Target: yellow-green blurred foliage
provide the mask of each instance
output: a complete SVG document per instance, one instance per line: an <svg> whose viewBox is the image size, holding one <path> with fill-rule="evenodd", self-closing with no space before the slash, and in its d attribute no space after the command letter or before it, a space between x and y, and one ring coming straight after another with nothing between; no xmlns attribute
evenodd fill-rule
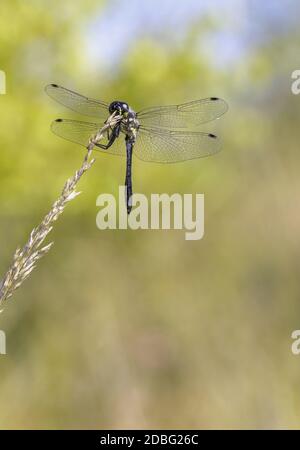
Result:
<svg viewBox="0 0 300 450"><path fill-rule="evenodd" d="M230 15L223 14L216 1L214 15L198 14L188 23L169 28L159 21L157 33L137 33L126 45L120 29L136 18L127 16L97 41L102 14L113 23L121 2L37 0L0 0L0 69L7 73L7 94L0 96L0 207L1 273L5 272L17 245L22 245L58 195L65 181L81 163L84 149L50 134L49 124L56 117L77 117L46 96L43 89L46 84L55 82L87 95L108 101L121 98L137 110L156 104L173 104L213 95L225 98L231 107L224 118L204 128L222 135L223 151L214 157L173 165L156 165L134 160L133 177L134 190L149 195L153 192L205 193L205 238L199 241L185 241L183 231L99 231L96 227L96 197L103 192L116 194L125 174L124 159L98 153L96 164L80 183L81 196L69 205L52 234L55 245L8 304L1 316L0 327L7 334L7 356L0 356L0 428L185 427L298 427L300 402L299 382L300 358L291 353L291 331L300 328L299 245L299 118L300 98L290 92L292 70L299 68L299 34L285 22L264 28L265 35L249 51L243 50L242 24L236 23L234 5ZM216 46L213 39L231 29L241 46L239 58L221 62L228 49L221 36ZM170 15L182 2L141 1L140 26L148 20L141 7L150 2L155 8L166 3L165 12ZM113 59L110 55L112 43L119 43L122 51ZM88 52L92 25L95 35L92 52ZM297 4L288 2L293 16ZM255 26L248 42L257 38Z"/></svg>

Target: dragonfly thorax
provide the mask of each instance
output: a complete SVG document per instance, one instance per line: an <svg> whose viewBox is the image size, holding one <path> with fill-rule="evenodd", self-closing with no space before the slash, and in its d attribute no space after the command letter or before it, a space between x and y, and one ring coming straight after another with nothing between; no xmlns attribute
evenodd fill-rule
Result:
<svg viewBox="0 0 300 450"><path fill-rule="evenodd" d="M135 140L137 135L137 132L139 128L139 121L137 120L137 116L135 112L130 108L128 112L123 114L123 118L121 121L121 129L127 136L133 140Z"/></svg>

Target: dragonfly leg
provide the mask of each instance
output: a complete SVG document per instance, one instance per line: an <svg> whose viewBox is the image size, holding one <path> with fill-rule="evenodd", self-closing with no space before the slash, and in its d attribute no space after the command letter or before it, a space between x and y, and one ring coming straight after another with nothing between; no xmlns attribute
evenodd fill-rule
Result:
<svg viewBox="0 0 300 450"><path fill-rule="evenodd" d="M103 144L97 143L95 145L103 149L108 149L114 143L115 139L119 136L120 130L120 124L117 124L112 130L110 137L108 132L108 142L107 144Z"/></svg>

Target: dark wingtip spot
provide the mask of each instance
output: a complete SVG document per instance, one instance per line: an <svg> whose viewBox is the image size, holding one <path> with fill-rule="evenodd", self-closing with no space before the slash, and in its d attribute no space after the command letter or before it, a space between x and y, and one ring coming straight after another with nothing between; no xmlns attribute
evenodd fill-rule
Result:
<svg viewBox="0 0 300 450"><path fill-rule="evenodd" d="M51 84L51 86L57 88L59 86L56 84Z"/></svg>
<svg viewBox="0 0 300 450"><path fill-rule="evenodd" d="M211 97L210 100L215 101L220 99L216 97Z"/></svg>
<svg viewBox="0 0 300 450"><path fill-rule="evenodd" d="M215 135L210 133L209 136L210 137L215 139L218 137Z"/></svg>
<svg viewBox="0 0 300 450"><path fill-rule="evenodd" d="M60 119L56 119L55 122L62 122L64 120L62 119L58 118Z"/></svg>

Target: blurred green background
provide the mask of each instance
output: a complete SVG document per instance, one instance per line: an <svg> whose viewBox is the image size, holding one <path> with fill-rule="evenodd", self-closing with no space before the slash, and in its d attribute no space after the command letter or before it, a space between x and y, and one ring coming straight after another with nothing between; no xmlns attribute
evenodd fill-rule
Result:
<svg viewBox="0 0 300 450"><path fill-rule="evenodd" d="M6 272L16 247L25 243L33 226L37 225L59 193L66 179L81 165L84 149L50 134L49 124L56 117L77 117L47 97L43 90L46 83L55 82L86 95L109 101L121 98L137 110L157 104L174 104L210 96L226 98L230 108L223 118L205 128L222 136L224 150L214 157L173 165L156 165L134 160L134 191L144 193L205 193L205 237L199 241L185 241L183 231L99 231L96 227L96 197L103 192L116 194L124 179L124 159L98 153L96 164L80 183L81 195L69 205L49 238L56 244L10 301L0 318L0 328L7 333L7 356L0 356L0 428L191 428L298 427L300 403L300 358L291 353L291 331L300 328L299 243L299 118L300 98L291 93L291 72L299 68L299 1L160 1L38 0L2 0L0 7L0 67L7 75L7 95L0 95L0 198L1 274Z"/></svg>

